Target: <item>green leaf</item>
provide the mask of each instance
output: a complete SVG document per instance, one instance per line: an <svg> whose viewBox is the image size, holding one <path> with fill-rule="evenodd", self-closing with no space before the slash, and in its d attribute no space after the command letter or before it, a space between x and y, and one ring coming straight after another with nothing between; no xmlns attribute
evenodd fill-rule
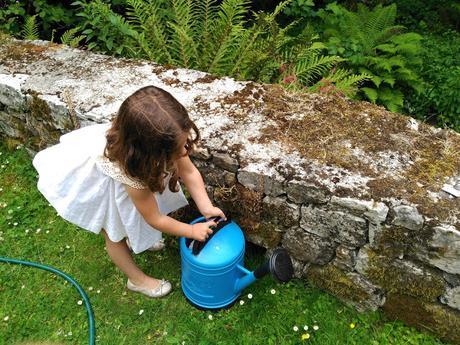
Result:
<svg viewBox="0 0 460 345"><path fill-rule="evenodd" d="M375 103L378 97L378 94L376 89L374 89L366 87L361 88L361 89L365 94L368 99L373 103Z"/></svg>

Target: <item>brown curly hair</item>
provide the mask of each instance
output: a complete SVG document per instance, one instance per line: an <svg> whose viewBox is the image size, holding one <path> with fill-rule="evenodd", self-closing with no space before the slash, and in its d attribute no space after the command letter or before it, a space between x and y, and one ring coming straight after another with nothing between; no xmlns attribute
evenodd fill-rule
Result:
<svg viewBox="0 0 460 345"><path fill-rule="evenodd" d="M147 86L138 90L128 97L121 105L119 111L106 135L107 141L104 154L109 160L117 162L127 175L142 182L153 192L158 192L162 193L165 189L165 179L170 173L169 190L178 192L178 171L176 162L183 150L180 146L183 142L183 138L187 136L185 147L188 155L192 150L200 137L198 129L190 118L186 109L169 92L154 86ZM192 131L196 134L192 138Z"/></svg>

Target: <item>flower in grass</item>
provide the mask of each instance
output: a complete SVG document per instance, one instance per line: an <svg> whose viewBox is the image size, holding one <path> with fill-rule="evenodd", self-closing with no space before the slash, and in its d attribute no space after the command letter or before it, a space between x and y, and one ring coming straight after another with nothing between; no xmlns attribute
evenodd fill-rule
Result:
<svg viewBox="0 0 460 345"><path fill-rule="evenodd" d="M30 232L30 229L26 229L25 232L26 234Z"/></svg>
<svg viewBox="0 0 460 345"><path fill-rule="evenodd" d="M294 325L296 326L293 326L293 329L296 333L299 329L298 326Z"/></svg>
<svg viewBox="0 0 460 345"><path fill-rule="evenodd" d="M4 189L0 187L0 192L4 191L2 190Z"/></svg>
<svg viewBox="0 0 460 345"><path fill-rule="evenodd" d="M8 321L9 320L9 316L5 316L3 319L4 321Z"/></svg>
<svg viewBox="0 0 460 345"><path fill-rule="evenodd" d="M46 230L46 234L49 234L50 231L48 230Z"/></svg>
<svg viewBox="0 0 460 345"><path fill-rule="evenodd" d="M83 303L83 301L82 300L78 300L77 304L80 305L84 304Z"/></svg>
<svg viewBox="0 0 460 345"><path fill-rule="evenodd" d="M319 328L319 326L318 325L314 325L313 328L313 330L317 331Z"/></svg>
<svg viewBox="0 0 460 345"><path fill-rule="evenodd" d="M213 316L210 314L209 313L208 318L209 320L213 320Z"/></svg>
<svg viewBox="0 0 460 345"><path fill-rule="evenodd" d="M356 326L356 324L354 323L350 323L349 327L352 329L354 329Z"/></svg>
<svg viewBox="0 0 460 345"><path fill-rule="evenodd" d="M253 297L253 295L249 293L248 296L247 294L248 299L252 299Z"/></svg>
<svg viewBox="0 0 460 345"><path fill-rule="evenodd" d="M97 290L98 295L100 292L100 290Z"/></svg>
<svg viewBox="0 0 460 345"><path fill-rule="evenodd" d="M25 285L23 285L22 284L21 289L24 289L25 287Z"/></svg>
<svg viewBox="0 0 460 345"><path fill-rule="evenodd" d="M301 340L303 341L308 340L310 338L310 334L308 333L304 333L303 335L302 333Z"/></svg>
<svg viewBox="0 0 460 345"><path fill-rule="evenodd" d="M144 311L142 308L141 311L140 309L138 314L141 315L145 312Z"/></svg>
<svg viewBox="0 0 460 345"><path fill-rule="evenodd" d="M87 289L90 291L94 290L93 289L93 287L91 286Z"/></svg>
<svg viewBox="0 0 460 345"><path fill-rule="evenodd" d="M41 232L41 228L37 228L39 229L36 229L36 233L37 233Z"/></svg>
<svg viewBox="0 0 460 345"><path fill-rule="evenodd" d="M270 292L271 294L275 294L276 292L276 290L275 289L271 289Z"/></svg>
<svg viewBox="0 0 460 345"><path fill-rule="evenodd" d="M310 328L306 325L304 325L303 329L306 331Z"/></svg>
<svg viewBox="0 0 460 345"><path fill-rule="evenodd" d="M17 226L18 224L19 223L15 222L14 221L13 226Z"/></svg>
<svg viewBox="0 0 460 345"><path fill-rule="evenodd" d="M72 331L69 331L67 334L67 336L72 336L73 332L72 334Z"/></svg>

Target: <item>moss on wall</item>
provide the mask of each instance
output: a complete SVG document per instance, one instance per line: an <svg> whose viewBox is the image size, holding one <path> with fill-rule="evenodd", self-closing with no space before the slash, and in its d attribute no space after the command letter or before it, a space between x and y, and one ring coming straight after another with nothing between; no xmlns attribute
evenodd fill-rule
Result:
<svg viewBox="0 0 460 345"><path fill-rule="evenodd" d="M368 266L366 270L366 276L371 282L384 288L388 293L412 296L427 301L434 301L445 292L445 282L441 275L439 275L434 271L424 267L424 272L419 274L410 270L399 262L395 261L388 257L378 254L372 250L368 250L369 259Z"/></svg>
<svg viewBox="0 0 460 345"><path fill-rule="evenodd" d="M326 290L343 300L353 302L358 304L369 298L369 292L359 286L345 273L335 266L331 264L324 266L311 266L307 272L307 279L319 288Z"/></svg>
<svg viewBox="0 0 460 345"><path fill-rule="evenodd" d="M408 296L395 294L388 294L383 309L390 318L401 320L407 324L424 331L429 331L437 335L443 340L451 342L456 345L460 345L460 312L456 311L451 308L438 304L428 302Z"/></svg>

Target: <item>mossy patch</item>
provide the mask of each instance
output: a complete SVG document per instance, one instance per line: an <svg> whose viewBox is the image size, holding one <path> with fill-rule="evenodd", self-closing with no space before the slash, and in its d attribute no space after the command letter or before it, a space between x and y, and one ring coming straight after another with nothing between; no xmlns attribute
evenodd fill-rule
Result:
<svg viewBox="0 0 460 345"><path fill-rule="evenodd" d="M451 342L454 344L460 344L460 313L448 307L424 301L408 296L393 294L388 294L383 309L388 316L393 319L401 320L406 324L418 328L419 330L428 331L435 334L445 341Z"/></svg>
<svg viewBox="0 0 460 345"><path fill-rule="evenodd" d="M343 300L353 302L357 304L369 298L369 292L359 286L345 273L334 265L329 264L325 266L311 266L307 272L307 279L312 282L315 286L328 291Z"/></svg>
<svg viewBox="0 0 460 345"><path fill-rule="evenodd" d="M383 108L366 102L354 101L338 96L288 92L279 86L273 85L264 85L263 99L264 103L263 114L267 119L275 121L275 125L266 127L260 140L265 141L276 139L284 143L286 147L299 152L306 159L310 159L326 166L335 166L371 178L367 184L369 192L341 189L338 193L342 196L369 198L379 201L386 198L402 199L417 205L422 213L430 217L436 217L441 221L452 221L454 213L460 220L460 199L441 199L437 203L431 199L429 193L438 193L446 179L460 173L460 135L450 130L435 130L430 126L419 122L417 130L410 129L408 117L387 111ZM375 162L387 158L399 165L394 169L386 166L373 165ZM367 159L358 159L354 152L360 152ZM382 168L388 170L384 174Z"/></svg>
<svg viewBox="0 0 460 345"><path fill-rule="evenodd" d="M413 296L422 300L430 301L434 301L445 292L445 280L433 270L424 267L424 273L411 271L406 267L386 256L379 255L372 250L368 250L369 259L368 266L366 270L366 276L374 283L380 286L390 293Z"/></svg>

